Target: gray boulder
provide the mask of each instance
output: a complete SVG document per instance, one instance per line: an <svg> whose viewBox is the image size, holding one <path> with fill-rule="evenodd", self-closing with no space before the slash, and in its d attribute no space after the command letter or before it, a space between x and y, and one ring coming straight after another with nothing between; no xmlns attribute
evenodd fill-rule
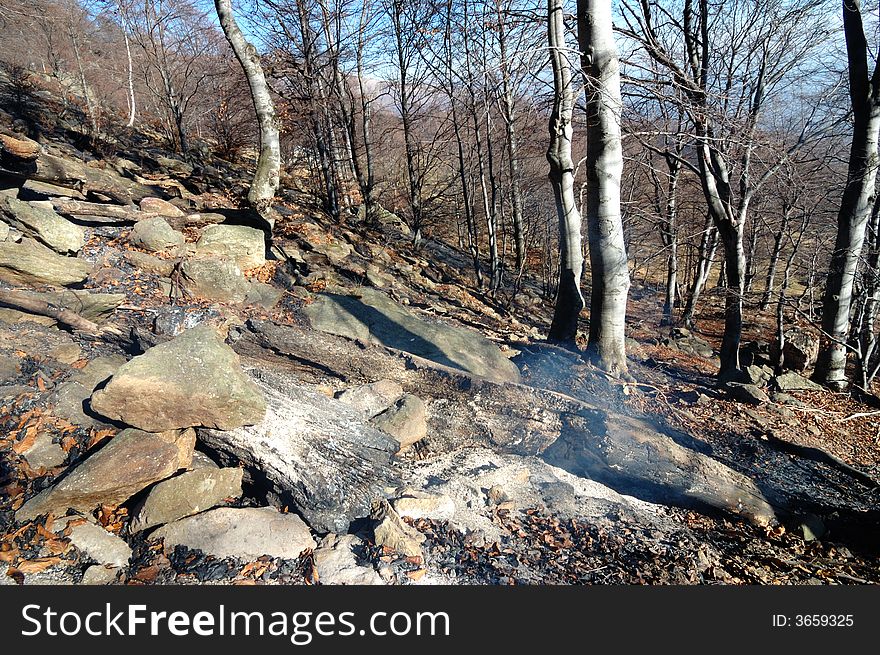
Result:
<svg viewBox="0 0 880 655"><path fill-rule="evenodd" d="M802 390L818 391L823 389L823 387L800 375L794 372L786 372L774 378L775 384L780 392L786 392Z"/></svg>
<svg viewBox="0 0 880 655"><path fill-rule="evenodd" d="M266 402L258 387L241 371L239 357L210 326L198 325L132 359L118 370L106 385L91 396L91 408L101 415L148 431L159 432L172 429L199 426L228 430L260 422L266 413Z"/></svg>
<svg viewBox="0 0 880 655"><path fill-rule="evenodd" d="M189 296L234 304L241 303L245 301L251 288L249 282L244 276L240 268L233 260L222 257L211 256L207 257L197 257L186 259L180 266L181 285L184 292Z"/></svg>
<svg viewBox="0 0 880 655"><path fill-rule="evenodd" d="M219 255L233 259L240 268L248 269L262 266L266 262L265 255L265 236L261 230L245 226L219 224L210 226L204 229L200 238L196 245L196 254Z"/></svg>
<svg viewBox="0 0 880 655"><path fill-rule="evenodd" d="M784 333L784 345L782 350L783 358L783 368L791 371L802 372L813 367L818 356L820 343L817 337L799 328L791 328ZM775 348L778 352L778 343Z"/></svg>
<svg viewBox="0 0 880 655"><path fill-rule="evenodd" d="M392 347L481 377L500 382L519 382L521 378L517 367L491 342L479 333L466 329L423 319L398 304L382 292L366 287L358 290L357 295L326 294L317 297L316 301L303 309L313 328L334 334Z"/></svg>
<svg viewBox="0 0 880 655"><path fill-rule="evenodd" d="M754 384L734 382L729 382L725 384L725 389L732 398L741 402L757 405L769 402L770 398L761 388Z"/></svg>
<svg viewBox="0 0 880 655"><path fill-rule="evenodd" d="M118 505L151 484L168 477L181 468L181 450L178 444L179 434L155 434L130 429L120 432L99 450L77 466L58 483L44 490L27 501L15 514L16 521L25 521L50 512L57 516L63 516L69 508L82 512L89 512L101 505Z"/></svg>
<svg viewBox="0 0 880 655"><path fill-rule="evenodd" d="M238 468L220 468L204 466L158 483L134 512L130 528L132 534L158 525L169 523L214 507L227 498L237 498L241 496L243 470Z"/></svg>
<svg viewBox="0 0 880 655"><path fill-rule="evenodd" d="M104 566L121 567L127 566L132 554L131 548L124 540L100 526L90 522L72 526L68 538L73 545L99 564Z"/></svg>
<svg viewBox="0 0 880 655"><path fill-rule="evenodd" d="M392 436L400 445L399 451L403 451L427 435L427 412L424 402L416 396L411 394L406 394L392 406L371 420L371 424Z"/></svg>
<svg viewBox="0 0 880 655"><path fill-rule="evenodd" d="M94 265L81 259L62 256L32 239L25 238L18 243L8 241L0 242L0 279L16 284L44 284L60 286L69 286L83 282L90 275Z"/></svg>
<svg viewBox="0 0 880 655"><path fill-rule="evenodd" d="M84 245L84 230L60 216L52 209L51 204L47 207L40 203L29 203L8 197L0 199L0 218L24 234L34 238L58 253L64 255L78 253Z"/></svg>
<svg viewBox="0 0 880 655"><path fill-rule="evenodd" d="M137 222L130 232L128 239L134 245L150 252L163 252L176 253L185 245L184 235L172 228L164 218L158 216Z"/></svg>
<svg viewBox="0 0 880 655"><path fill-rule="evenodd" d="M163 539L166 550L181 545L219 557L232 557L250 561L265 555L288 559L296 559L305 549L314 549L316 544L308 528L301 518L294 514L283 514L272 508L262 507L258 508L220 508L185 518L161 527L150 535L151 540Z"/></svg>

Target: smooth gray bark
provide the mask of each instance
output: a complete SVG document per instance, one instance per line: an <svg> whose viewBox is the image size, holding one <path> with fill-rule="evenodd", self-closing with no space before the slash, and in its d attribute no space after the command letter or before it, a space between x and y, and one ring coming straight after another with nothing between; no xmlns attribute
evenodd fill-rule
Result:
<svg viewBox="0 0 880 655"><path fill-rule="evenodd" d="M860 0L843 0L843 22L848 56L850 97L854 120L853 135L849 158L847 181L837 219L837 233L823 300L822 329L827 339L821 348L815 369L814 379L833 388L846 387L847 340L850 330L850 317L854 281L865 236L866 228L876 192L875 188L878 166L878 136L880 132L880 57L876 61L873 73L869 74L868 59L869 50L862 21Z"/></svg>
<svg viewBox="0 0 880 655"><path fill-rule="evenodd" d="M248 195L248 200L252 207L262 215L269 211L280 182L280 171L281 161L279 129L274 106L256 48L245 39L233 15L231 0L215 0L215 5L221 27L241 66L247 79L255 112L259 126L260 142L260 152L253 180Z"/></svg>
<svg viewBox="0 0 880 655"><path fill-rule="evenodd" d="M586 87L587 133L586 171L587 175L586 210L592 280L590 310L589 352L599 367L614 374L626 374L625 327L627 300L630 282L620 203L620 188L623 165L621 134L622 102L621 98L619 61L613 32L611 0L577 0L578 39L581 52L581 68Z"/></svg>
<svg viewBox="0 0 880 655"><path fill-rule="evenodd" d="M580 288L583 264L581 226L582 220L577 207L574 189L574 165L571 152L573 103L571 69L565 37L564 12L564 0L548 0L548 42L554 82L553 104L549 122L550 141L547 156L550 167L549 178L553 189L559 225L560 276L553 319L548 337L550 341L574 346L577 331L578 318L585 305Z"/></svg>

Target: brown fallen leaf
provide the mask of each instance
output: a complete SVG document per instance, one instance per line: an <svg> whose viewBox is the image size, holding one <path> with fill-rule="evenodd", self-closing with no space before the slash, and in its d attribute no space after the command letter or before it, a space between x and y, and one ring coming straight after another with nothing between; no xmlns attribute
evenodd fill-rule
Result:
<svg viewBox="0 0 880 655"><path fill-rule="evenodd" d="M25 574L30 573L36 573L41 572L53 566L60 564L62 560L57 556L51 557L44 557L22 562L17 566L18 570Z"/></svg>
<svg viewBox="0 0 880 655"><path fill-rule="evenodd" d="M38 434L38 427L35 425L31 425L26 429L24 437L20 441L13 443L12 450L17 454L21 454L29 450L33 445Z"/></svg>
<svg viewBox="0 0 880 655"><path fill-rule="evenodd" d="M420 580L427 573L426 569L418 569L413 571L409 571L406 573L407 577L414 581Z"/></svg>

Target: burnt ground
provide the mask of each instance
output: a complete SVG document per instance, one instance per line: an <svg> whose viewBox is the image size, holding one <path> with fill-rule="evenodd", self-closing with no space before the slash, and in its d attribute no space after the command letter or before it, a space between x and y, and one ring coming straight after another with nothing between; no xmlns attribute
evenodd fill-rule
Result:
<svg viewBox="0 0 880 655"><path fill-rule="evenodd" d="M693 446L752 478L767 494L796 509L777 526L763 529L734 519L672 507L659 510L679 531L657 530L613 513L597 520L555 516L551 506L496 509L492 518L504 536L490 543L480 534L462 532L444 522L420 520L413 525L426 536L424 562L408 560L367 543L359 559L372 563L393 583L448 582L471 584L851 584L880 582L880 489L866 480L880 478L880 421L877 398L820 391L791 393L800 404L748 406L730 399L715 388L716 362L661 345L660 293L649 285L635 283L630 303L629 334L643 351L632 363L635 385L609 380L571 353L560 354L554 366L540 367L548 358L529 359L530 349L539 349L553 310L536 279L526 279L520 294L491 297L474 286L466 256L453 245L430 237L419 250L397 231L329 223L303 193L288 191L283 202L284 217L276 227L276 243L309 250L304 234L348 242L361 260L315 263L302 285L293 285L283 263L275 259L246 275L286 289L274 310L226 306L190 299L168 298L156 277L139 272L124 260L126 228L89 227L83 257L99 264L85 288L125 294L127 300L112 318L124 336L114 340L60 332L79 351L69 364L61 363L47 346L60 330L28 322L0 323L0 346L19 359L17 393L0 400L0 560L9 581L22 582L30 574L61 572L60 581L76 582L89 562L52 525L52 517L16 525L13 511L115 433L116 429L87 429L52 415L52 391L97 355L138 353L155 339L155 319L170 307L182 315L234 325L252 317L303 325L301 310L310 295L334 284L355 288L367 282L363 264L383 255L382 271L395 280L394 297L419 312L479 330L503 348L521 352L518 361L526 364L526 381L603 401L619 410L652 417L685 434ZM131 570L118 582L130 584L319 584L309 552L297 560L260 559L252 562L219 559L178 548L170 553L127 532L128 504L98 509L95 516L105 528L124 537L135 550ZM48 432L67 454L64 464L54 469L31 469L22 455L40 432ZM695 332L718 350L723 322L720 298L707 292ZM236 207L245 184L242 171L231 185L200 195ZM744 339L772 339L772 316L757 314L747 323ZM822 450L865 475L811 457L785 444ZM246 495L239 504L257 502Z"/></svg>

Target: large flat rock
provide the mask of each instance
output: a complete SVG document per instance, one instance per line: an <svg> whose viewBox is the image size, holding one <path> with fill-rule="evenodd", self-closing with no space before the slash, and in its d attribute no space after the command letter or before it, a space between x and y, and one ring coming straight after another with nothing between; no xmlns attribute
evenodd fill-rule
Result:
<svg viewBox="0 0 880 655"><path fill-rule="evenodd" d="M122 431L101 448L77 466L55 485L44 490L26 502L15 514L16 521L29 520L43 514L51 513L57 516L63 516L69 508L83 512L91 511L101 505L118 505L151 484L167 478L188 462L182 462L182 454L177 442L178 435L148 433L131 429Z"/></svg>
<svg viewBox="0 0 880 655"><path fill-rule="evenodd" d="M246 560L253 560L265 555L294 560L306 549L313 549L316 545L306 524L296 514L282 514L273 508L263 507L259 508L220 508L185 518L160 528L150 535L151 540L163 539L166 550L180 545L219 557L234 557Z"/></svg>
<svg viewBox="0 0 880 655"><path fill-rule="evenodd" d="M0 279L16 284L44 284L60 286L70 286L84 281L93 269L93 265L85 260L60 255L32 239L24 238L20 243L10 242L0 242Z"/></svg>
<svg viewBox="0 0 880 655"><path fill-rule="evenodd" d="M0 198L0 217L5 221L23 233L36 239L53 250L63 255L78 253L84 245L84 230L59 215L52 209L51 204L47 207L40 203L29 203L13 198Z"/></svg>
<svg viewBox="0 0 880 655"><path fill-rule="evenodd" d="M361 288L356 295L326 294L318 297L315 302L305 307L304 311L313 328L341 336L384 345L497 382L520 382L519 369L489 340L475 331L423 319L401 306L383 293L373 289Z"/></svg>
<svg viewBox="0 0 880 655"><path fill-rule="evenodd" d="M228 430L261 421L266 411L265 401L256 385L241 371L239 357L210 326L203 324L185 331L170 341L156 346L120 367L104 388L98 390L91 396L91 409L99 414L141 429L153 432L198 426Z"/></svg>

